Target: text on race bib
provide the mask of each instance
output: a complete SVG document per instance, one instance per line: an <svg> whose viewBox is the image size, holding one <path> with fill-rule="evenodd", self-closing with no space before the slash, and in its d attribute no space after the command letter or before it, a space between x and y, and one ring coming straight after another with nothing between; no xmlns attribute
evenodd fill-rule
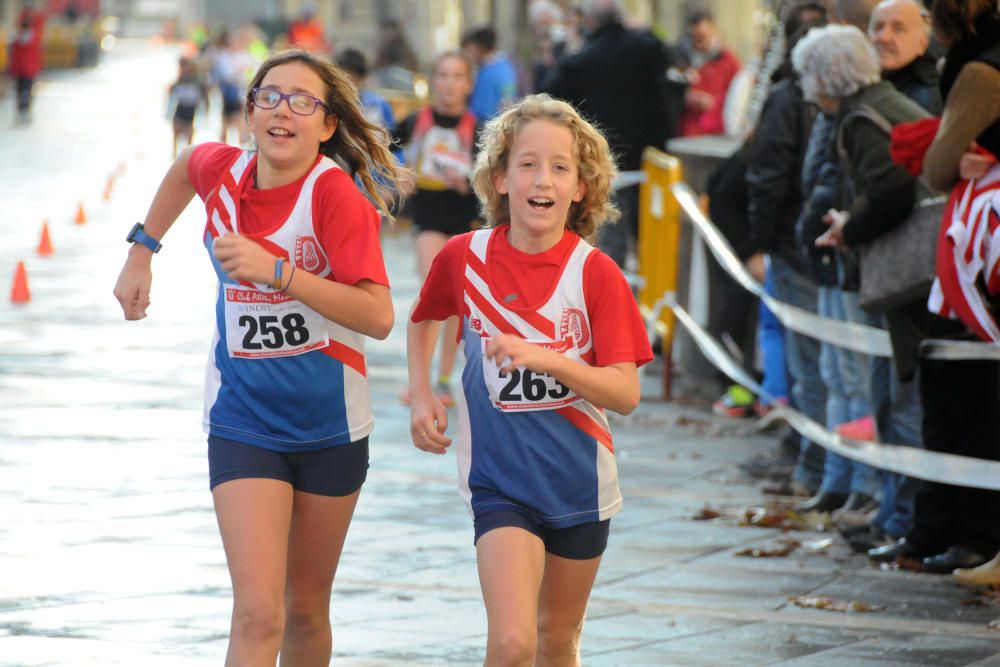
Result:
<svg viewBox="0 0 1000 667"><path fill-rule="evenodd" d="M549 374L536 372L526 368L515 368L505 374L501 374L500 365L485 356L485 347L489 339L483 337L483 374L493 406L502 411L530 411L549 410L566 406L581 400L578 395ZM571 338L563 341L525 341L546 348L573 359L579 360L579 353Z"/></svg>
<svg viewBox="0 0 1000 667"><path fill-rule="evenodd" d="M281 292L227 287L225 293L226 338L230 356L245 358L265 358L297 355L329 346L329 338L325 318L311 308Z"/></svg>

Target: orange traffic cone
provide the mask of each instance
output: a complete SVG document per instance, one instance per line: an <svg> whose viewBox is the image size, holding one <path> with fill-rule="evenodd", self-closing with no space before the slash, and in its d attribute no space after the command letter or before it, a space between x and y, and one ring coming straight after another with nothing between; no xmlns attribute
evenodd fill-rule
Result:
<svg viewBox="0 0 1000 667"><path fill-rule="evenodd" d="M21 304L30 302L30 293L28 285L26 269L23 261L19 261L15 272L13 285L11 292L11 302L15 304Z"/></svg>
<svg viewBox="0 0 1000 667"><path fill-rule="evenodd" d="M43 224L40 240L37 250L38 254L43 257L51 256L54 252L49 229L48 221L46 219Z"/></svg>
<svg viewBox="0 0 1000 667"><path fill-rule="evenodd" d="M106 202L110 200L113 186L114 182L114 174L109 175L103 193L103 200Z"/></svg>
<svg viewBox="0 0 1000 667"><path fill-rule="evenodd" d="M77 225L82 225L86 223L87 219L82 201L78 205L78 209L76 214L75 221Z"/></svg>

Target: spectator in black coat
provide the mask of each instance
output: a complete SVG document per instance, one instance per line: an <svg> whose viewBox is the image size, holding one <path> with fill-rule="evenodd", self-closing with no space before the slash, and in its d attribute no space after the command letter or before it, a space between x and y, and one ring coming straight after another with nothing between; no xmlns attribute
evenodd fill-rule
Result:
<svg viewBox="0 0 1000 667"><path fill-rule="evenodd" d="M626 29L623 24L619 3L614 0L589 0L581 4L588 39L581 51L560 61L553 75L541 86L541 90L569 102L605 133L623 171L639 170L644 147L651 146L662 148L672 132L667 110L666 73L672 59L669 48L650 31ZM598 245L620 265L624 267L629 237L634 241L637 235L638 185L617 190L618 205L623 214L619 224L602 226Z"/></svg>
<svg viewBox="0 0 1000 667"><path fill-rule="evenodd" d="M747 260L748 269L763 283L766 265L774 280L775 295L779 300L813 312L817 312L817 285L806 272L805 263L795 244L795 224L803 203L801 177L805 153L816 112L805 100L796 78L786 78L774 86L765 104L752 140L747 173L749 192L748 224L755 251ZM791 380L791 397L795 405L811 418L822 423L825 419L826 391L819 374L819 344L815 340L786 329L785 342L786 363ZM792 474L792 491L813 494L819 489L823 474L823 449L803 438L797 464Z"/></svg>

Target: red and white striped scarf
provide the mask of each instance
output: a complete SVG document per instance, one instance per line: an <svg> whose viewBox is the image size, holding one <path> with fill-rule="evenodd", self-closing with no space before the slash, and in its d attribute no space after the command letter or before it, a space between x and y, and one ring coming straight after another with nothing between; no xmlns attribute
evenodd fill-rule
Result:
<svg viewBox="0 0 1000 667"><path fill-rule="evenodd" d="M959 183L953 188L943 219L937 247L936 268L937 277L928 300L928 309L941 316L960 320L986 342L1000 342L1000 324L988 298L1000 295L1000 165L995 165L983 178Z"/></svg>

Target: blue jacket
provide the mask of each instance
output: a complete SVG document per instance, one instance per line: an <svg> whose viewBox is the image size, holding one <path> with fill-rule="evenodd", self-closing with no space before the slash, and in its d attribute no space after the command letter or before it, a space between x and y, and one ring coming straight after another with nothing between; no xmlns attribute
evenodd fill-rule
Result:
<svg viewBox="0 0 1000 667"><path fill-rule="evenodd" d="M468 106L476 115L480 122L486 122L498 113L504 104L513 100L517 93L517 74L513 63L505 53L498 52L483 63L477 72L473 91L469 99Z"/></svg>

